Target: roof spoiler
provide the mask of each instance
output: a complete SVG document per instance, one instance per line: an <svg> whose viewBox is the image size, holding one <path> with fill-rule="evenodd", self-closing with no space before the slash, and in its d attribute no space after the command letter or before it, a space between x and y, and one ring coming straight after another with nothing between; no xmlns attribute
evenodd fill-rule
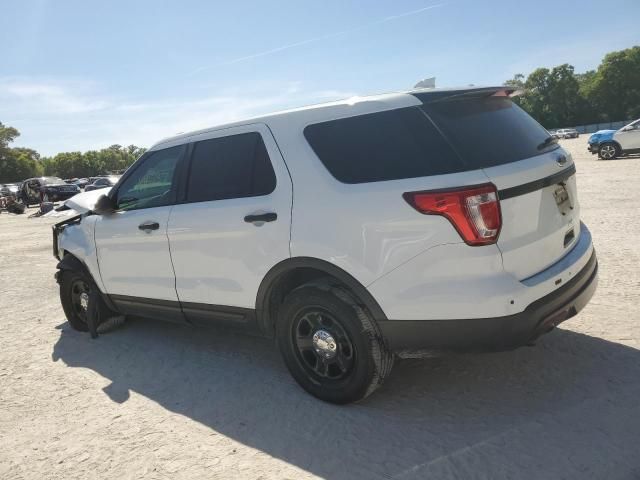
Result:
<svg viewBox="0 0 640 480"><path fill-rule="evenodd" d="M492 96L499 97L513 97L523 94L522 90L511 86L499 86L495 87L484 87L457 89L411 91L411 94L415 96L424 103L430 103L454 100L458 100L468 98L479 98Z"/></svg>

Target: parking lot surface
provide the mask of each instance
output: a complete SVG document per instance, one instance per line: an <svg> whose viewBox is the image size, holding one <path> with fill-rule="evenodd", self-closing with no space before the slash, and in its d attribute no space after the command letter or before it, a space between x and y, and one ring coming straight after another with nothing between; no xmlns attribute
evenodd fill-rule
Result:
<svg viewBox="0 0 640 480"><path fill-rule="evenodd" d="M272 342L220 330L204 330L151 321L130 321L122 328L93 340L69 328L59 303L51 246L50 219L0 214L0 479L184 478L259 479L288 478L372 479L481 478L485 479L640 478L640 155L604 162L586 152L586 136L561 142L576 159L582 219L590 227L600 263L600 281L596 294L584 311L538 341L537 345L503 353L398 361L387 383L363 403L342 407L322 403L303 392L289 376Z"/></svg>

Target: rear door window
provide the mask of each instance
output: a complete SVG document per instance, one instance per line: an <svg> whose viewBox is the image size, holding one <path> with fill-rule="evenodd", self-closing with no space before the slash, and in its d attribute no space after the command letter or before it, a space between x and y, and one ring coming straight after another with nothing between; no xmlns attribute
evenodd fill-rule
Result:
<svg viewBox="0 0 640 480"><path fill-rule="evenodd" d="M200 141L194 144L192 159L187 187L187 202L198 202L266 195L274 191L276 184L276 177L264 143L261 136L258 132L246 133Z"/></svg>
<svg viewBox="0 0 640 480"><path fill-rule="evenodd" d="M488 96L462 99L454 99L424 104L422 108L448 139L470 169L487 168L529 158L560 147L554 142L543 143L550 135L541 125L508 98Z"/></svg>
<svg viewBox="0 0 640 480"><path fill-rule="evenodd" d="M309 125L304 130L305 137L320 160L333 176L339 181L350 184L420 177L458 172L468 169L441 135L433 124L418 107L411 107L340 119Z"/></svg>

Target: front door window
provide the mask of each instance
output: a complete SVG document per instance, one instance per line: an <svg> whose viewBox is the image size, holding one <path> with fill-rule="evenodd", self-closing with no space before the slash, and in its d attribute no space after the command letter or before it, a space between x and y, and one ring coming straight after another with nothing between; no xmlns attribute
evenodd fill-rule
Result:
<svg viewBox="0 0 640 480"><path fill-rule="evenodd" d="M175 184L174 179L178 162L182 155L185 146L178 146L152 152L143 162L123 183L118 189L115 198L118 210L132 210L170 205L175 200Z"/></svg>

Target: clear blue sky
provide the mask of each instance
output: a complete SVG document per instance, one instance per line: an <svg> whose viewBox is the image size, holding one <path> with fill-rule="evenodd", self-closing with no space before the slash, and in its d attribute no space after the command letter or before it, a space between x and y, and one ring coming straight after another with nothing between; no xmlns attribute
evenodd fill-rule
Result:
<svg viewBox="0 0 640 480"><path fill-rule="evenodd" d="M161 1L11 0L2 2L0 21L0 121L18 128L23 134L16 144L35 148L44 154L103 147L115 143L146 146L167 135L274 110L353 95L407 89L424 77L437 76L437 85L498 84L520 72L526 74L536 67L570 63L579 71L595 68L606 52L640 44L640 0L560 1L401 0L348 2L344 0L255 2L245 1Z"/></svg>

